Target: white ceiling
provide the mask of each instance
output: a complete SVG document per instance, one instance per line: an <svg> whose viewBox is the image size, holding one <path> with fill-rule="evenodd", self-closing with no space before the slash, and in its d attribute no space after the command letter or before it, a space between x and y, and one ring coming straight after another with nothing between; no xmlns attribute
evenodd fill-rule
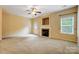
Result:
<svg viewBox="0 0 79 59"><path fill-rule="evenodd" d="M73 7L75 6L73 5L36 5L36 7L43 13L36 15L38 16L30 15L24 10L28 10L27 9L34 6L33 4L33 6L29 5L2 5L4 6L0 6L7 11L16 15L23 16L29 18L34 18L39 16L45 13L55 12L59 11Z"/></svg>

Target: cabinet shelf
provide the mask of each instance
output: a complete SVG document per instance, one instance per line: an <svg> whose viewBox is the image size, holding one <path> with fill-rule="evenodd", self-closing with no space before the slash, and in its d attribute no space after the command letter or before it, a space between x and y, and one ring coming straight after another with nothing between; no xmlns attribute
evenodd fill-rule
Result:
<svg viewBox="0 0 79 59"><path fill-rule="evenodd" d="M49 25L49 17L45 17L47 18L43 18L42 21L42 25Z"/></svg>

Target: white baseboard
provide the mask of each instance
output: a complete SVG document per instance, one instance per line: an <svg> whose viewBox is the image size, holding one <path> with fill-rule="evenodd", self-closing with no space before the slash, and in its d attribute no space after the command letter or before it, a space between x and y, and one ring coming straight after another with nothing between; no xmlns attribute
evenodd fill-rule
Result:
<svg viewBox="0 0 79 59"><path fill-rule="evenodd" d="M35 35L31 34L27 34L27 35L22 36L10 35L2 36L2 38L14 37L29 37L33 36L33 37L38 35L33 34Z"/></svg>

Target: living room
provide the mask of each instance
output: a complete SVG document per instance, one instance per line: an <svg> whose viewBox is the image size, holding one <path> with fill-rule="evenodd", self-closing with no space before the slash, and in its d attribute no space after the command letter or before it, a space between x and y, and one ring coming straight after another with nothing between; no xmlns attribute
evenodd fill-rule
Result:
<svg viewBox="0 0 79 59"><path fill-rule="evenodd" d="M78 11L79 13L78 8L79 10L78 5L3 5L1 6L0 7L0 25L1 23L0 28L1 28L0 31L0 39L1 37L0 43L1 45L0 50L1 48L0 53L20 53L18 54L26 53L24 54L33 53L38 53L36 54L43 53L57 53L55 54L59 53L61 54L62 53L79 53L79 48L77 47L79 44L77 43L79 43L78 39L79 35L78 30L79 30L78 25L79 24L78 17Z"/></svg>

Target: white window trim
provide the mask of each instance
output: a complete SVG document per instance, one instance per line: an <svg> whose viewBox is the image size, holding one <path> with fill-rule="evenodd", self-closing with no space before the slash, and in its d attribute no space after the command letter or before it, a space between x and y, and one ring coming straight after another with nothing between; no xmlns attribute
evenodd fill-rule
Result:
<svg viewBox="0 0 79 59"><path fill-rule="evenodd" d="M62 29L62 21L63 19L62 18L63 16L61 16L61 27L60 25L61 29L61 33L64 34L74 34L74 16L64 16L65 17L72 17L72 25L63 25L64 26L72 26L72 33L63 32Z"/></svg>

